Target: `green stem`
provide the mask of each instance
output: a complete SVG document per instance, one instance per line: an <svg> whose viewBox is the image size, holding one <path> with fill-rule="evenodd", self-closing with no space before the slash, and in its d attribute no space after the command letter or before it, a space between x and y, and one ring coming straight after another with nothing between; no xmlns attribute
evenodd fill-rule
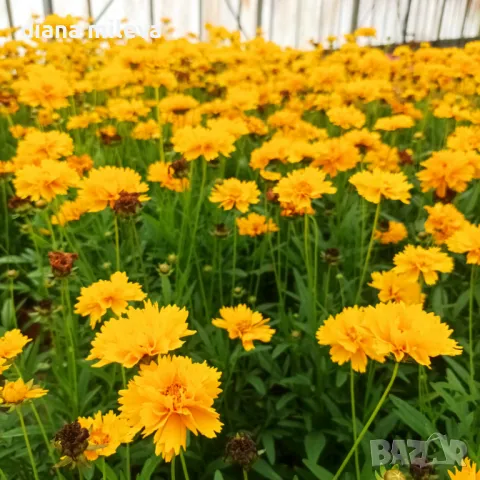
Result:
<svg viewBox="0 0 480 480"><path fill-rule="evenodd" d="M381 203L379 202L377 205L375 215L372 231L371 235L363 268L355 301L355 304L358 304L362 290L363 285L366 273L370 259L376 230L380 212Z"/></svg>
<svg viewBox="0 0 480 480"><path fill-rule="evenodd" d="M399 363L396 361L391 378L383 394L367 422L363 428L343 462L333 478L333 480L338 480L343 471L363 438L376 417L387 397L393 385L395 379L397 375L399 367Z"/></svg>
<svg viewBox="0 0 480 480"><path fill-rule="evenodd" d="M114 215L114 222L115 238L115 242L116 262L116 271L120 271L120 254L119 235L119 231L118 220L117 215Z"/></svg>
<svg viewBox="0 0 480 480"><path fill-rule="evenodd" d="M130 447L128 443L125 445L126 451L126 455L125 461L127 480L131 480L130 461ZM125 367L121 367L122 376L122 380L124 389L126 389L128 385L127 384L126 375L126 371Z"/></svg>
<svg viewBox="0 0 480 480"><path fill-rule="evenodd" d="M176 477L175 472L175 462L176 458L174 455L171 462L171 480L175 480Z"/></svg>
<svg viewBox="0 0 480 480"><path fill-rule="evenodd" d="M236 215L234 215L233 234L233 245L232 276L231 299L231 304L233 307L234 299L234 294L236 278L236 274L237 252L237 241L238 233L237 235Z"/></svg>
<svg viewBox="0 0 480 480"><path fill-rule="evenodd" d="M248 474L246 469L243 469L243 478L244 480L248 480Z"/></svg>
<svg viewBox="0 0 480 480"><path fill-rule="evenodd" d="M18 415L23 433L29 457L33 472L35 480L39 480L39 478L36 465L28 436L27 430L26 429L24 420L20 405L18 405L15 409Z"/></svg>
<svg viewBox="0 0 480 480"><path fill-rule="evenodd" d="M159 129L159 151L160 161L165 162L164 142L163 137L163 128L160 115L159 106L159 86L155 87L155 92L156 110L157 122Z"/></svg>
<svg viewBox="0 0 480 480"><path fill-rule="evenodd" d="M325 283L324 300L324 308L327 312L328 310L328 302L329 288L331 272L331 264L329 264L327 270Z"/></svg>
<svg viewBox="0 0 480 480"><path fill-rule="evenodd" d="M350 388L351 408L352 416L353 438L355 444L357 437L356 414L355 403L355 399L354 376L354 371L352 365L350 365ZM360 480L360 470L359 461L358 448L355 448L354 452L355 454L355 463L356 479Z"/></svg>
<svg viewBox="0 0 480 480"><path fill-rule="evenodd" d="M470 280L469 299L469 351L469 357L470 383L471 389L473 389L475 372L474 367L474 356L473 333L473 310L474 296L475 274L475 265L472 265L471 270Z"/></svg>
<svg viewBox="0 0 480 480"><path fill-rule="evenodd" d="M105 457L103 457L102 470L102 476L103 480L105 480L107 479L106 472L106 464Z"/></svg>
<svg viewBox="0 0 480 480"><path fill-rule="evenodd" d="M184 450L180 449L180 458L184 475L185 479L185 480L189 480L189 477L187 468L184 456L183 451Z"/></svg>

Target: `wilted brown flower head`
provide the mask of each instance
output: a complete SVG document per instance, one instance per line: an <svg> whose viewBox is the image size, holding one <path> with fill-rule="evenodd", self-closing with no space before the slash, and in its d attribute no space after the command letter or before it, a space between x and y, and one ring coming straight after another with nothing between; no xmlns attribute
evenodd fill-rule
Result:
<svg viewBox="0 0 480 480"><path fill-rule="evenodd" d="M340 259L340 251L336 248L328 248L322 254L323 260L327 263L331 265L336 265L339 263Z"/></svg>
<svg viewBox="0 0 480 480"><path fill-rule="evenodd" d="M413 163L413 159L411 154L406 150L400 150L398 153L400 160L401 165L412 165Z"/></svg>
<svg viewBox="0 0 480 480"><path fill-rule="evenodd" d="M58 251L53 252L49 252L48 255L49 261L52 269L52 273L57 277L64 277L70 274L74 264L74 261L78 259L78 253L66 253Z"/></svg>
<svg viewBox="0 0 480 480"><path fill-rule="evenodd" d="M188 177L189 165L187 161L183 157L182 159L172 162L169 166L169 173L175 178L180 179Z"/></svg>
<svg viewBox="0 0 480 480"><path fill-rule="evenodd" d="M71 460L76 461L84 452L88 446L89 431L85 428L82 428L78 421L74 422L63 426L56 434L54 440L56 446L59 451L61 456L69 457Z"/></svg>
<svg viewBox="0 0 480 480"><path fill-rule="evenodd" d="M109 135L104 132L100 132L100 138L103 144L106 145L110 145L114 143L119 143L122 139L122 138L119 134Z"/></svg>
<svg viewBox="0 0 480 480"><path fill-rule="evenodd" d="M268 201L274 203L278 203L279 194L273 192L273 188L272 190L271 188L267 190L266 195Z"/></svg>
<svg viewBox="0 0 480 480"><path fill-rule="evenodd" d="M9 198L8 203L8 208L16 213L20 213L19 214L28 212L32 209L33 205L30 198L29 197L25 198L21 198L17 196L13 196Z"/></svg>
<svg viewBox="0 0 480 480"><path fill-rule="evenodd" d="M447 189L446 193L444 197L439 197L436 193L435 191L434 195L434 202L442 202L443 204L447 204L452 203L457 193L456 191L447 188Z"/></svg>
<svg viewBox="0 0 480 480"><path fill-rule="evenodd" d="M220 224L216 224L214 229L212 233L214 236L222 238L228 236L230 232L229 230L224 223L218 223Z"/></svg>
<svg viewBox="0 0 480 480"><path fill-rule="evenodd" d="M426 459L422 458L416 458L411 462L410 469L410 473L414 480L428 480L434 473L434 467Z"/></svg>
<svg viewBox="0 0 480 480"><path fill-rule="evenodd" d="M117 214L128 215L133 215L137 212L141 205L139 198L141 194L136 192L134 193L129 193L122 190L119 194L119 198L115 202L113 209Z"/></svg>
<svg viewBox="0 0 480 480"><path fill-rule="evenodd" d="M227 441L225 452L225 458L231 462L238 465L247 470L251 467L258 457L257 447L255 442L247 432L238 433Z"/></svg>

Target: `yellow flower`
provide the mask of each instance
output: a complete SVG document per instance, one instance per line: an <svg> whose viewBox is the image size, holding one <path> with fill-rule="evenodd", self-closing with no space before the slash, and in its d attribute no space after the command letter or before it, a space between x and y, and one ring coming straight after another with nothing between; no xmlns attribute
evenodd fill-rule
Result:
<svg viewBox="0 0 480 480"><path fill-rule="evenodd" d="M238 338L242 341L243 348L248 351L254 349L253 341L257 340L268 343L275 332L275 330L268 326L269 319L263 317L261 313L253 311L244 304L241 304L235 307L224 307L220 309L220 316L223 317L212 320L212 324L219 328L228 330L230 340Z"/></svg>
<svg viewBox="0 0 480 480"><path fill-rule="evenodd" d="M26 383L20 378L14 382L6 381L3 387L0 387L0 405L12 406L20 404L28 400L39 398L47 394L49 390L45 390L33 384L33 380Z"/></svg>
<svg viewBox="0 0 480 480"><path fill-rule="evenodd" d="M15 357L21 353L26 344L32 340L21 333L20 329L14 329L6 332L0 339L0 358L11 359Z"/></svg>
<svg viewBox="0 0 480 480"><path fill-rule="evenodd" d="M336 192L336 189L330 181L326 180L326 176L325 172L317 168L311 167L293 171L279 181L277 185L273 188L274 193L278 194L278 198L281 204L292 205L297 212L312 213L312 200L320 198L325 194L332 194Z"/></svg>
<svg viewBox="0 0 480 480"><path fill-rule="evenodd" d="M126 311L128 306L128 301L142 301L146 296L142 291L141 286L137 283L130 283L127 276L124 272L116 272L111 275L110 280L101 280L87 287L82 287L81 294L78 298L75 307L75 313L84 316L90 316L90 324L93 329L100 318L105 315L108 309L111 309L116 316L120 315Z"/></svg>
<svg viewBox="0 0 480 480"><path fill-rule="evenodd" d="M181 192L188 190L190 183L189 179L184 177L178 179L175 175L175 170L173 164L159 161L149 165L148 172L148 180L152 182L156 182L160 183L161 187L177 192Z"/></svg>
<svg viewBox="0 0 480 480"><path fill-rule="evenodd" d="M467 188L467 184L473 179L475 173L475 169L470 160L463 152L455 151L441 151L434 152L430 158L422 163L424 170L420 171L417 176L421 182L422 191L426 192L432 188L436 190L436 194L441 198L445 198L447 194L447 188L456 192L462 192Z"/></svg>
<svg viewBox="0 0 480 480"><path fill-rule="evenodd" d="M131 134L132 138L140 140L145 140L158 139L160 136L160 129L156 121L150 119L145 122L141 122L136 125Z"/></svg>
<svg viewBox="0 0 480 480"><path fill-rule="evenodd" d="M121 192L131 194L136 193L140 194L138 199L141 203L150 199L145 193L148 192L148 185L142 181L141 176L136 172L130 168L122 168L110 166L95 169L90 170L89 175L80 181L78 198L88 212L97 212L102 210L109 206L113 208L115 203L120 197Z"/></svg>
<svg viewBox="0 0 480 480"><path fill-rule="evenodd" d="M33 130L26 135L19 143L16 155L13 160L17 170L27 165L35 165L39 166L44 160L57 160L72 155L73 151L73 142L70 136L65 133L56 131L44 132Z"/></svg>
<svg viewBox="0 0 480 480"><path fill-rule="evenodd" d="M221 155L228 157L235 149L234 145L235 137L229 133L223 130L216 130L204 128L205 127L185 127L177 130L172 138L172 141L175 151L183 154L184 158L189 161L194 160L202 156L207 161L211 161L217 158Z"/></svg>
<svg viewBox="0 0 480 480"><path fill-rule="evenodd" d="M390 351L387 344L377 339L370 330L368 325L365 320L364 308L360 308L356 306L346 308L340 313L334 317L330 316L318 330L316 336L317 340L320 345L330 345L330 354L332 361L342 365L350 360L353 370L360 372L365 372L367 364L368 358L383 363L386 356Z"/></svg>
<svg viewBox="0 0 480 480"><path fill-rule="evenodd" d="M214 203L220 203L220 206L225 210L230 210L234 208L243 213L247 212L250 205L259 203L259 198L260 192L255 182L253 181L242 181L236 178L224 179L223 183L214 186L211 193L209 200Z"/></svg>
<svg viewBox="0 0 480 480"><path fill-rule="evenodd" d="M408 277L391 270L392 271L378 272L372 272L372 281L369 285L378 290L378 297L380 301L385 303L391 301L400 302L404 302L407 304L423 304L425 295L421 294L421 287L417 281L413 281Z"/></svg>
<svg viewBox="0 0 480 480"><path fill-rule="evenodd" d="M326 111L326 113L330 122L333 124L338 126L345 130L352 128L360 129L365 125L366 118L363 112L353 106L341 106L337 107L334 107Z"/></svg>
<svg viewBox="0 0 480 480"><path fill-rule="evenodd" d="M434 314L425 312L420 305L408 305L402 303L381 303L373 307L366 307L365 312L365 318L371 332L380 340L388 345L398 363L408 356L414 359L418 364L430 367L431 357L443 355L453 356L462 354L462 349L450 336L453 331Z"/></svg>
<svg viewBox="0 0 480 480"><path fill-rule="evenodd" d="M89 432L88 447L84 452L85 457L91 461L95 461L100 455L105 457L113 455L122 443L130 443L135 435L135 429L131 428L127 421L123 418L110 411L104 415L99 411L92 417L81 417L77 420L82 428L86 428Z"/></svg>
<svg viewBox="0 0 480 480"><path fill-rule="evenodd" d="M469 264L480 265L480 226L467 223L465 223L460 230L456 231L447 241L448 248L451 252L458 253L467 253L467 263Z"/></svg>
<svg viewBox="0 0 480 480"><path fill-rule="evenodd" d="M61 205L56 215L53 215L51 219L53 225L59 225L63 226L67 223L73 221L79 220L82 215L87 211L84 204L81 200L77 199L73 201L64 201Z"/></svg>
<svg viewBox="0 0 480 480"><path fill-rule="evenodd" d="M7 363L7 359L3 358L0 358L0 375L2 375L11 365Z"/></svg>
<svg viewBox="0 0 480 480"><path fill-rule="evenodd" d="M394 271L405 276L412 281L416 281L421 274L424 280L427 285L434 285L438 279L438 272L448 273L452 271L454 266L453 261L448 255L440 251L439 247L434 247L426 249L419 246L407 245L403 251L395 255L393 260L395 265Z"/></svg>
<svg viewBox="0 0 480 480"><path fill-rule="evenodd" d="M271 219L267 219L265 216L254 213L250 213L247 217L240 217L236 219L238 230L240 235L247 235L253 237L269 232L274 232L278 231L278 227Z"/></svg>
<svg viewBox="0 0 480 480"><path fill-rule="evenodd" d="M376 230L374 239L379 241L383 244L395 244L403 240L408 237L408 232L404 224L400 222L393 221L389 221L386 230Z"/></svg>
<svg viewBox="0 0 480 480"><path fill-rule="evenodd" d="M352 143L342 137L338 138L333 138L314 144L315 148L315 151L311 167L319 167L332 177L336 176L339 171L346 171L355 167L360 161L360 156L358 151Z"/></svg>
<svg viewBox="0 0 480 480"><path fill-rule="evenodd" d="M407 177L402 173L392 173L376 169L371 172L367 171L357 172L348 181L355 186L359 194L368 201L377 204L383 199L399 200L408 205L411 195L409 190L414 187L407 181Z"/></svg>
<svg viewBox="0 0 480 480"><path fill-rule="evenodd" d="M126 317L110 320L104 324L92 343L92 350L87 360L100 360L93 366L101 367L110 363L119 363L127 368L131 368L143 359L147 361L153 357L166 354L173 350L180 348L184 343L182 337L193 335L196 331L188 330L187 320L188 314L185 308L181 309L174 305L158 308L158 304L146 301L143 308L139 309L129 308L126 313Z"/></svg>
<svg viewBox="0 0 480 480"><path fill-rule="evenodd" d="M356 29L354 33L355 36L357 37L361 36L366 37L375 37L376 35L376 29L372 27L361 27L357 29Z"/></svg>
<svg viewBox="0 0 480 480"><path fill-rule="evenodd" d="M439 245L444 244L451 236L465 225L466 221L462 213L456 209L454 205L450 204L437 203L433 206L427 206L424 207L428 214L428 218L425 224L425 231L433 236L435 242Z"/></svg>
<svg viewBox="0 0 480 480"><path fill-rule="evenodd" d="M456 466L454 472L450 471L448 473L451 480L480 480L480 470L477 470L477 466L475 462L473 462L467 457L463 459L461 468L459 470Z"/></svg>
<svg viewBox="0 0 480 480"><path fill-rule="evenodd" d="M34 201L42 199L48 202L52 200L58 195L65 195L68 191L69 187L78 185L79 179L78 174L65 163L53 160L44 160L39 166L33 165L28 165L17 171L13 182L16 190L16 195L22 198L29 198Z"/></svg>
<svg viewBox="0 0 480 480"><path fill-rule="evenodd" d="M154 433L155 453L161 456L168 462L186 448L187 429L195 435L201 434L212 439L220 432L222 424L219 420L219 414L213 409L213 402L220 393L220 372L204 363L193 363L190 358L175 356L164 356L158 358L158 363L152 362L148 366L142 365L139 374L130 381L126 390L120 390L121 416L127 419L132 427L139 430L143 429L144 437Z"/></svg>
<svg viewBox="0 0 480 480"><path fill-rule="evenodd" d="M41 106L50 109L57 109L69 106L68 97L73 94L73 90L69 84L65 74L51 65L35 65L28 67L26 79L18 80L13 87L19 91L19 102L34 107Z"/></svg>
<svg viewBox="0 0 480 480"><path fill-rule="evenodd" d="M375 123L374 130L393 131L401 129L406 129L414 127L414 121L411 116L402 114L398 115L394 115L390 117L379 118Z"/></svg>

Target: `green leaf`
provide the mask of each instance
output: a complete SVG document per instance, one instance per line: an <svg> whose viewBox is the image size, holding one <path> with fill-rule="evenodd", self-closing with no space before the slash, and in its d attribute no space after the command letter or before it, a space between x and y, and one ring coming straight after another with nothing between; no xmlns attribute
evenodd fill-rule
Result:
<svg viewBox="0 0 480 480"><path fill-rule="evenodd" d="M150 456L146 461L138 478L138 480L150 480L152 475L156 469L159 464L163 461L162 457L158 456Z"/></svg>
<svg viewBox="0 0 480 480"><path fill-rule="evenodd" d="M317 463L321 453L326 445L326 439L324 434L318 431L314 431L309 433L305 438L305 447L307 458L310 462Z"/></svg>
<svg viewBox="0 0 480 480"><path fill-rule="evenodd" d="M214 480L224 480L224 478L220 470L216 470L214 476Z"/></svg>
<svg viewBox="0 0 480 480"><path fill-rule="evenodd" d="M436 432L435 426L429 421L425 415L420 412L403 400L391 394L390 398L395 407L395 413L401 421L417 433L423 438L428 438L432 433Z"/></svg>
<svg viewBox="0 0 480 480"><path fill-rule="evenodd" d="M270 463L270 464L274 465L276 456L275 451L275 444L274 439L271 433L267 432L262 435L262 441L263 445L265 448L266 454Z"/></svg>
<svg viewBox="0 0 480 480"><path fill-rule="evenodd" d="M266 461L262 459L258 459L253 465L252 469L261 475L270 480L282 480L282 477L279 476Z"/></svg>
<svg viewBox="0 0 480 480"><path fill-rule="evenodd" d="M334 477L333 476L330 472L315 463L310 461L306 459L303 459L303 462L308 468L315 477L319 480L330 480Z"/></svg>
<svg viewBox="0 0 480 480"><path fill-rule="evenodd" d="M267 390L263 381L257 376L251 374L247 376L247 382L250 383L261 396L265 396L267 392Z"/></svg>

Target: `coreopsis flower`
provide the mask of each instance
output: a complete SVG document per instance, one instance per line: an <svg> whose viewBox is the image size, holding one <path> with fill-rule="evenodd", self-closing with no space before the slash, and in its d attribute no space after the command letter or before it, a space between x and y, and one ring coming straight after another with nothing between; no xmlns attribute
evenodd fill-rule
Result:
<svg viewBox="0 0 480 480"><path fill-rule="evenodd" d="M435 189L437 196L441 198L445 198L447 194L447 190L452 190L456 192L462 192L466 189L468 184L474 177L475 169L468 158L463 152L455 151L441 151L434 152L430 158L420 164L425 168L417 174L421 184L422 192L426 192L431 189Z"/></svg>
<svg viewBox="0 0 480 480"><path fill-rule="evenodd" d="M349 106L344 106L334 107L330 109L326 112L328 118L331 123L342 128L342 129L347 130L351 128L361 129L364 126L366 119L365 115L362 111L351 105Z"/></svg>
<svg viewBox="0 0 480 480"><path fill-rule="evenodd" d="M30 132L19 142L16 155L13 160L16 171L27 165L35 165L39 166L44 160L59 160L64 157L72 155L74 147L72 138L68 134L57 131L43 132L36 130Z"/></svg>
<svg viewBox="0 0 480 480"><path fill-rule="evenodd" d="M10 161L0 161L0 178L14 172L15 168L14 163Z"/></svg>
<svg viewBox="0 0 480 480"><path fill-rule="evenodd" d="M42 397L48 393L48 391L38 386L33 384L33 379L26 383L20 378L13 382L7 380L2 388L0 386L0 406L13 406L18 405L26 401Z"/></svg>
<svg viewBox="0 0 480 480"><path fill-rule="evenodd" d="M390 301L401 302L408 304L423 304L425 296L421 292L421 287L417 281L413 281L408 277L398 273L393 270L388 271L372 273L372 281L369 285L378 290L378 297L380 301L385 303Z"/></svg>
<svg viewBox="0 0 480 480"><path fill-rule="evenodd" d="M409 191L413 186L407 181L407 177L402 173L392 173L376 169L372 171L363 171L355 173L348 181L356 187L358 193L368 201L377 204L382 200L386 199L395 200L399 200L406 204L409 203L411 195Z"/></svg>
<svg viewBox="0 0 480 480"><path fill-rule="evenodd" d="M118 98L109 100L108 105L108 109L110 117L121 122L138 122L140 117L146 117L150 111L150 108L146 106L142 100L137 100L135 99L130 101L126 99Z"/></svg>
<svg viewBox="0 0 480 480"><path fill-rule="evenodd" d="M447 240L447 246L450 251L456 253L467 253L467 263L469 264L480 265L480 226L466 223Z"/></svg>
<svg viewBox="0 0 480 480"><path fill-rule="evenodd" d="M386 226L386 228L381 228L375 231L375 235L374 238L383 244L394 244L398 243L408 237L408 232L404 224L400 222L394 221L389 221Z"/></svg>
<svg viewBox="0 0 480 480"><path fill-rule="evenodd" d="M171 351L180 348L184 343L183 337L192 335L196 332L188 329L187 319L188 313L185 308L181 309L174 305L159 308L157 303L146 301L142 309L128 308L126 316L107 321L96 336L92 343L92 349L87 360L99 360L93 367L100 367L112 363L119 363L127 368L131 368L141 361L147 361L159 355L165 355Z"/></svg>
<svg viewBox="0 0 480 480"><path fill-rule="evenodd" d="M281 204L290 205L298 212L313 213L312 204L312 200L320 198L325 194L332 194L336 192L336 189L330 181L326 180L326 173L318 168L308 167L307 168L293 171L289 173L286 177L282 178L274 188L273 192L278 195L278 199Z"/></svg>
<svg viewBox="0 0 480 480"><path fill-rule="evenodd" d="M19 329L14 329L6 332L0 339L0 358L8 359L12 359L21 353L26 344L32 341L30 338L25 335L23 335Z"/></svg>
<svg viewBox="0 0 480 480"><path fill-rule="evenodd" d="M158 105L161 115L162 121L165 123L177 123L182 118L186 116L191 111L195 109L200 104L197 100L191 96L182 94L176 94L172 95L169 95L161 100Z"/></svg>
<svg viewBox="0 0 480 480"><path fill-rule="evenodd" d="M210 195L209 200L214 203L219 203L224 210L230 210L234 208L243 213L247 212L250 205L259 203L259 198L260 192L255 182L253 181L242 181L236 178L227 178L220 184L215 185Z"/></svg>
<svg viewBox="0 0 480 480"><path fill-rule="evenodd" d="M462 348L450 337L453 331L434 314L425 312L420 305L408 305L400 301L400 303L381 303L373 307L366 307L365 312L365 318L370 330L376 338L387 344L390 352L394 355L397 363L408 357L413 358L417 363L430 367L432 357L443 355L453 356L462 354Z"/></svg>
<svg viewBox="0 0 480 480"><path fill-rule="evenodd" d="M149 165L147 179L152 182L156 182L160 183L160 186L176 192L182 192L188 190L190 183L189 179L185 177L178 178L175 167L175 162L171 163L163 162L159 161Z"/></svg>
<svg viewBox="0 0 480 480"><path fill-rule="evenodd" d="M67 123L67 130L84 129L88 128L90 125L100 123L101 121L101 117L97 112L93 111L94 112L83 112L82 114L70 117Z"/></svg>
<svg viewBox="0 0 480 480"><path fill-rule="evenodd" d="M452 258L441 251L438 247L424 248L419 246L407 245L403 251L396 254L393 260L395 266L394 271L405 276L412 281L416 281L421 275L427 285L434 285L438 279L438 272L448 273L452 271L454 264Z"/></svg>
<svg viewBox="0 0 480 480"><path fill-rule="evenodd" d="M78 156L74 155L67 158L67 162L68 166L76 171L79 176L82 176L94 166L94 163L91 157L87 154L82 154L84 155Z"/></svg>
<svg viewBox="0 0 480 480"><path fill-rule="evenodd" d="M131 442L136 432L128 423L125 419L116 415L112 410L103 415L99 410L93 417L80 417L78 420L79 425L88 431L88 446L83 453L87 460L92 461L96 460L101 456L105 457L113 455L121 444Z"/></svg>
<svg viewBox="0 0 480 480"><path fill-rule="evenodd" d="M455 471L449 471L448 473L451 480L480 480L480 470L477 470L477 466L475 462L473 462L467 457L462 460L462 464L461 468L455 467Z"/></svg>
<svg viewBox="0 0 480 480"><path fill-rule="evenodd" d="M116 272L111 275L110 280L101 280L87 287L82 287L78 300L75 306L75 313L84 316L90 316L90 327L94 328L97 322L106 314L108 309L111 309L116 316L120 315L126 311L130 301L142 301L146 296L141 287L138 283L129 282L127 275L123 272Z"/></svg>
<svg viewBox="0 0 480 480"><path fill-rule="evenodd" d="M82 200L77 198L76 200L72 201L67 200L62 203L56 215L53 215L51 219L53 225L58 225L63 226L69 222L79 220L82 215L87 212L86 206Z"/></svg>
<svg viewBox="0 0 480 480"><path fill-rule="evenodd" d="M400 164L401 158L397 148L393 148L382 143L378 148L368 151L365 155L363 160L369 170L373 170L378 169L389 172L400 172Z"/></svg>
<svg viewBox="0 0 480 480"><path fill-rule="evenodd" d="M278 231L278 227L272 219L267 219L265 216L254 213L250 213L247 217L240 217L236 219L236 222L238 229L240 235L247 235L253 237L264 234L268 232L274 232Z"/></svg>
<svg viewBox="0 0 480 480"><path fill-rule="evenodd" d="M345 133L342 138L348 141L363 153L378 149L383 145L381 141L381 135L377 132L372 132L364 128L365 129L359 130L351 130Z"/></svg>
<svg viewBox="0 0 480 480"><path fill-rule="evenodd" d="M428 217L425 223L425 231L433 236L436 244L440 245L445 243L453 234L459 230L466 224L466 220L463 214L457 210L455 206L451 204L436 203L434 206L425 206L424 208L428 213Z"/></svg>
<svg viewBox="0 0 480 480"><path fill-rule="evenodd" d="M213 403L220 393L220 372L204 363L193 363L190 358L177 356L164 356L158 358L157 363L153 362L148 365L141 365L139 374L130 381L127 389L119 391L121 416L127 419L132 427L138 430L143 430L143 437L154 433L155 453L162 456L168 462L186 448L187 429L195 435L201 434L209 438L214 438L221 430L222 424L219 420L219 414L213 409Z"/></svg>
<svg viewBox="0 0 480 480"><path fill-rule="evenodd" d="M97 212L109 207L113 208L116 201L119 199L121 192L129 193L131 194L136 193L140 194L138 199L141 203L150 199L146 194L148 191L148 185L142 181L141 176L136 172L130 168L124 168L109 166L93 169L89 173L88 177L83 178L79 184L79 189L78 198L87 212Z"/></svg>
<svg viewBox="0 0 480 480"><path fill-rule="evenodd" d="M376 29L372 27L359 27L361 28L357 28L354 32L355 37L376 37Z"/></svg>
<svg viewBox="0 0 480 480"><path fill-rule="evenodd" d="M263 317L261 313L253 311L243 303L235 307L224 307L220 309L220 314L221 318L212 319L212 324L219 328L227 330L229 334L229 339L234 339L239 338L242 342L243 348L248 351L255 348L253 342L255 340L268 343L276 331L268 325L269 319Z"/></svg>
<svg viewBox="0 0 480 480"><path fill-rule="evenodd" d="M48 202L52 200L58 195L65 195L70 187L78 185L79 179L77 172L68 166L65 162L61 162L54 160L43 160L39 166L33 165L28 165L17 171L13 181L17 196L21 198L29 198L34 201L42 199Z"/></svg>
<svg viewBox="0 0 480 480"><path fill-rule="evenodd" d="M172 141L175 151L181 153L186 160L191 161L203 156L206 161L211 161L216 159L221 155L228 157L235 149L235 137L226 131L220 130L215 130L199 126L197 127L186 127L177 130L172 138Z"/></svg>
<svg viewBox="0 0 480 480"><path fill-rule="evenodd" d="M338 172L346 171L352 169L359 163L361 159L357 149L351 142L341 137L337 138L332 138L314 144L315 148L314 156L311 165L313 167L319 167L326 173L332 177L336 176Z"/></svg>
<svg viewBox="0 0 480 480"><path fill-rule="evenodd" d="M377 339L370 330L365 320L365 309L356 306L346 308L340 313L334 317L330 316L318 330L316 334L317 341L321 345L330 345L330 354L332 361L341 365L350 361L353 369L359 372L365 372L368 360L368 358L383 363L386 357L390 352L388 344Z"/></svg>
<svg viewBox="0 0 480 480"><path fill-rule="evenodd" d="M138 123L134 128L131 134L132 138L139 140L147 140L156 139L160 138L160 133L161 135L160 129L156 121L152 119L147 120L149 121Z"/></svg>
<svg viewBox="0 0 480 480"><path fill-rule="evenodd" d="M11 364L9 364L5 358L0 358L0 375L2 375L9 367L10 369Z"/></svg>
<svg viewBox="0 0 480 480"><path fill-rule="evenodd" d="M375 122L374 130L392 131L411 128L413 127L415 123L412 117L408 115L401 114L399 115L395 115L388 117L380 118Z"/></svg>
<svg viewBox="0 0 480 480"><path fill-rule="evenodd" d="M67 79L65 73L51 65L33 65L28 67L26 79L19 80L14 84L14 88L18 91L18 98L19 102L32 107L36 107L40 106L53 110L69 106L68 97L73 95L73 90Z"/></svg>

